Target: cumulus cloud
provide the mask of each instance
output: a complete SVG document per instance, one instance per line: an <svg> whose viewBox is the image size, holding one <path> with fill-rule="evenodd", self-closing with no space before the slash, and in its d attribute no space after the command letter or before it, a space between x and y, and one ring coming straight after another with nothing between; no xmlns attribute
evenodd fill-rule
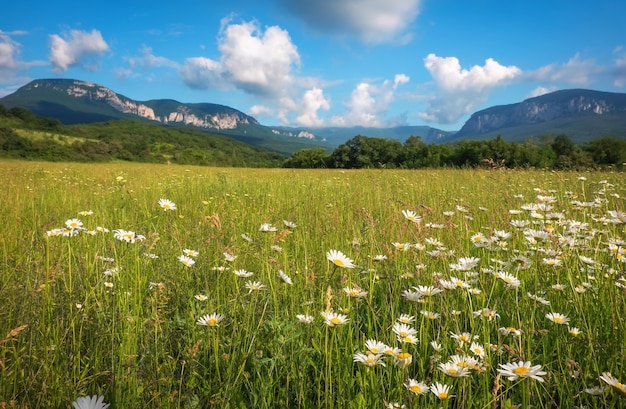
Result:
<svg viewBox="0 0 626 409"><path fill-rule="evenodd" d="M16 68L18 64L17 60L17 56L20 52L20 47L19 43L15 42L8 34L0 30L0 70L11 70Z"/></svg>
<svg viewBox="0 0 626 409"><path fill-rule="evenodd" d="M49 60L53 67L53 70L58 73L67 71L68 68L74 66L81 66L87 69L93 70L97 69L97 63L92 62L88 64L84 61L91 58L97 58L109 50L109 46L104 40L100 32L95 29L89 32L78 30L71 30L64 38L56 34L49 35L50 43L50 53Z"/></svg>
<svg viewBox="0 0 626 409"><path fill-rule="evenodd" d="M298 108L298 114L295 121L296 125L315 127L322 126L324 122L321 118L318 117L318 111L321 109L326 111L330 109L330 100L324 96L323 89L317 88L313 88L305 92Z"/></svg>
<svg viewBox="0 0 626 409"><path fill-rule="evenodd" d="M305 0L280 0L284 7L303 20L308 26L323 32L332 32L344 35L353 36L365 43L375 44L396 41L406 42L410 39L409 28L418 15L421 0L319 0L315 1Z"/></svg>
<svg viewBox="0 0 626 409"><path fill-rule="evenodd" d="M395 99L395 92L400 85L405 84L409 82L409 77L404 74L399 74L394 77L394 81L385 80L382 84L378 85L367 82L362 82L357 85L352 92L349 99L345 104L347 110L346 114L334 116L331 120L332 124L338 126L353 126L380 127L385 125L381 117L387 110L389 106Z"/></svg>
<svg viewBox="0 0 626 409"><path fill-rule="evenodd" d="M474 66L469 69L462 69L457 57L440 57L434 54L429 54L424 60L424 65L431 75L437 89L434 97L429 100L427 110L418 114L424 120L447 124L456 122L461 116L474 111L480 105L487 101L489 94L494 88L508 84L519 77L523 73L517 66L504 66L489 57L483 66Z"/></svg>
<svg viewBox="0 0 626 409"><path fill-rule="evenodd" d="M225 24L218 39L219 61L201 57L188 58L180 71L181 77L186 84L193 88L204 89L226 82L239 89L251 94L261 96L278 96L293 83L293 77L291 71L293 67L300 65L300 58L297 48L291 39L287 31L275 26L262 30L256 22L246 22L239 24Z"/></svg>
<svg viewBox="0 0 626 409"><path fill-rule="evenodd" d="M538 86L525 96L528 98L538 97L539 96L544 95L551 92L556 91L556 87L549 87L549 88L541 86Z"/></svg>

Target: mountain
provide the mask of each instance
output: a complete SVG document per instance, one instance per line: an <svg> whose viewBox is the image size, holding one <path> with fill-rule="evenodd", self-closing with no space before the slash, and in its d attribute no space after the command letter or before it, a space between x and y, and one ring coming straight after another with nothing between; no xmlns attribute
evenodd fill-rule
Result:
<svg viewBox="0 0 626 409"><path fill-rule="evenodd" d="M324 142L308 138L289 137L262 125L254 118L228 106L206 103L183 103L169 99L164 99L145 101L136 101L97 84L70 79L41 79L30 82L13 93L0 99L0 103L8 108L19 107L27 109L38 116L56 118L64 124L82 124L122 119L140 120L163 125L194 128L228 136L251 145L285 154L289 154L303 148L325 146Z"/></svg>
<svg viewBox="0 0 626 409"><path fill-rule="evenodd" d="M332 147L335 147L358 135L391 139L395 139L403 142L412 135L421 137L424 142L429 143L442 143L447 141L453 136L455 132L444 131L427 126L403 126L383 128L363 127L329 127L307 128L299 127L295 128L291 127L279 127L273 127L273 129L282 134L291 136L315 138L325 142Z"/></svg>
<svg viewBox="0 0 626 409"><path fill-rule="evenodd" d="M525 100L519 103L492 107L473 113L470 118L454 136L453 140L468 139L492 139L499 135L506 141L523 141L531 137L567 135L574 142L581 143L606 136L618 138L626 138L626 94L605 92L581 89L571 89L558 91Z"/></svg>

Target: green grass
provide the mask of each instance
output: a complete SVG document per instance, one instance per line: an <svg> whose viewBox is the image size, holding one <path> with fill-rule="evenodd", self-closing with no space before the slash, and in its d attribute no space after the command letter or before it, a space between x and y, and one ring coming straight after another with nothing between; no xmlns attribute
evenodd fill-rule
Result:
<svg viewBox="0 0 626 409"><path fill-rule="evenodd" d="M374 408L397 402L407 407L502 408L520 403L530 407L621 407L626 402L615 387L596 397L583 390L602 383L599 378L605 371L626 382L624 339L626 306L623 256L608 243L624 247L624 224L606 223L612 210L624 211L623 173L576 173L461 170L396 171L353 171L213 168L135 164L61 164L2 161L0 247L0 407L19 408L69 407L78 396L100 394L114 408ZM486 351L468 377L451 378L437 367L455 356L473 356L468 342L462 345L451 335L469 332ZM403 367L386 355L383 366L368 367L353 359L371 338L409 353L412 361ZM541 366L543 382L531 379L509 381L498 373L499 365L522 360ZM433 394L416 395L402 385L410 379L449 385L452 398L442 402ZM442 288L447 280L467 283L473 291L459 287L411 302L402 293L420 285ZM400 314L414 315L417 344L400 343L392 329ZM530 229L550 232L546 240L532 244L510 220L528 220ZM325 258L329 250L339 250L356 263L356 269L340 268ZM581 334L575 336L546 318L548 312L564 313ZM53 235L72 218L78 218L86 229L71 237ZM479 247L470 240L477 233L496 238L500 230L511 237ZM320 314L331 310L346 316L350 321L330 328ZM214 312L225 316L217 327L198 326L197 319ZM146 238L129 243L115 238L115 229L132 231ZM194 265L186 268L178 259L185 249L198 250ZM523 210L540 201L539 195L553 198L552 209ZM519 286L511 289L496 274L501 271L519 278ZM466 272L453 265L468 257L477 257L477 265ZM401 211L410 210L423 217L419 225L406 220ZM163 197L176 203L176 211L164 211L157 203ZM364 298L347 297L344 287L366 290ZM491 320L473 313L490 308L499 315ZM259 281L265 288L250 292L247 281ZM521 329L520 336L502 334L499 328ZM296 314L312 315L313 323L300 323ZM247 279L234 274L237 269L255 273ZM258 231L263 223L270 223L277 231ZM289 285L279 277L279 269L293 280ZM406 251L396 249L395 243L411 243ZM283 219L298 224L294 229L283 225ZM440 314L431 320L420 311ZM562 221L547 219L559 211ZM224 252L238 257L226 262ZM561 266L546 263L557 258ZM561 292L551 287L563 283Z"/></svg>

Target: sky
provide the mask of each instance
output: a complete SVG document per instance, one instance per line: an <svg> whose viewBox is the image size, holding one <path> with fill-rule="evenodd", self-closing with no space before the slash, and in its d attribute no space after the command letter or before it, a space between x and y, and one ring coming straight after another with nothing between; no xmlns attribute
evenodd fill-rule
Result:
<svg viewBox="0 0 626 409"><path fill-rule="evenodd" d="M96 83L134 100L173 99L185 103L208 102L230 106L253 116L264 125L301 127L344 126L389 127L407 125L425 125L448 131L459 130L473 112L493 106L520 102L525 99L561 89L581 88L626 93L626 2L622 0L471 0L182 0L171 2L137 0L79 1L73 0L57 2L31 0L6 3L0 15L0 97L12 93L32 80L46 78L67 78Z"/></svg>

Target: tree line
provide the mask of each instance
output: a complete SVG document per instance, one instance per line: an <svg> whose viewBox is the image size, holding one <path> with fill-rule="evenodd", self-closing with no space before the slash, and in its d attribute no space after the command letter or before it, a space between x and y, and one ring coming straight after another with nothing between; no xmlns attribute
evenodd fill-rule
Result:
<svg viewBox="0 0 626 409"><path fill-rule="evenodd" d="M581 145L575 144L566 134L554 137L532 138L523 143L507 142L500 136L490 140L463 140L453 143L426 143L418 136L411 136L404 142L383 138L358 135L338 147L330 153L323 149L303 149L293 154L284 162L283 167L292 168L341 168L346 169L369 168L401 168L406 169L454 167L527 168L563 169L584 169L598 167L626 166L626 140L609 137L600 138Z"/></svg>

